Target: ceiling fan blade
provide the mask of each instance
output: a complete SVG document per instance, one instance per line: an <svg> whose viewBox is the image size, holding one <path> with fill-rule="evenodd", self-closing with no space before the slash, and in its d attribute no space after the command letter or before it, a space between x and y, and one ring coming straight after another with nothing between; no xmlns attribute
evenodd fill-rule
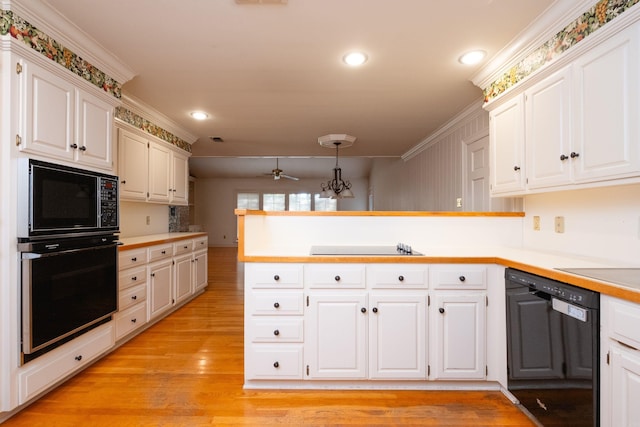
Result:
<svg viewBox="0 0 640 427"><path fill-rule="evenodd" d="M298 181L299 179L299 178L291 176L284 174L280 174L280 177L286 178L292 180Z"/></svg>

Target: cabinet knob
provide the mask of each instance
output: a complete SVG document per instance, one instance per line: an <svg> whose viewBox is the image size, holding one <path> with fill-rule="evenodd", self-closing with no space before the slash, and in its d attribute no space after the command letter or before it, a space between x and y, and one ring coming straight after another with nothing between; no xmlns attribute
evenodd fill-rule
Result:
<svg viewBox="0 0 640 427"><path fill-rule="evenodd" d="M514 166L513 170L515 171L519 171L521 168L518 166Z"/></svg>
<svg viewBox="0 0 640 427"><path fill-rule="evenodd" d="M151 273L150 275L151 277L155 277L155 273Z"/></svg>
<svg viewBox="0 0 640 427"><path fill-rule="evenodd" d="M570 156L572 159L575 158L579 157L579 153L573 152L571 152Z"/></svg>
<svg viewBox="0 0 640 427"><path fill-rule="evenodd" d="M341 277L338 275L337 274L334 278L335 281L337 282L341 280Z"/></svg>
<svg viewBox="0 0 640 427"><path fill-rule="evenodd" d="M137 276L134 276L130 279L133 281L137 281Z"/></svg>
<svg viewBox="0 0 640 427"><path fill-rule="evenodd" d="M466 281L466 277L464 276L460 276L459 279L461 282L465 282Z"/></svg>
<svg viewBox="0 0 640 427"><path fill-rule="evenodd" d="M402 282L404 281L404 276L400 275L398 278L399 281Z"/></svg>
<svg viewBox="0 0 640 427"><path fill-rule="evenodd" d="M277 360L276 362L274 362L273 366L275 367L273 368L277 368L279 367L279 363Z"/></svg>
<svg viewBox="0 0 640 427"><path fill-rule="evenodd" d="M276 309L280 307L280 304L277 302L274 303L274 308L276 308Z"/></svg>
<svg viewBox="0 0 640 427"><path fill-rule="evenodd" d="M275 336L279 336L280 333L278 329L275 329L277 330L273 330L275 331L273 332Z"/></svg>
<svg viewBox="0 0 640 427"><path fill-rule="evenodd" d="M280 280L280 276L278 275L274 275L274 279L275 281L279 281Z"/></svg>
<svg viewBox="0 0 640 427"><path fill-rule="evenodd" d="M131 258L132 263L133 262L136 262L137 261L137 257L135 257Z"/></svg>
<svg viewBox="0 0 640 427"><path fill-rule="evenodd" d="M441 307L440 309L439 307L439 311L442 315L445 311L445 309Z"/></svg>
<svg viewBox="0 0 640 427"><path fill-rule="evenodd" d="M136 323L138 321L136 320L138 319L135 318L131 319L132 324L133 323Z"/></svg>
<svg viewBox="0 0 640 427"><path fill-rule="evenodd" d="M375 313L379 312L378 311L377 307L375 307L371 310Z"/></svg>
<svg viewBox="0 0 640 427"><path fill-rule="evenodd" d="M362 307L361 310L362 313L366 313L367 309L364 307Z"/></svg>
<svg viewBox="0 0 640 427"><path fill-rule="evenodd" d="M131 296L132 301L133 300L137 300L137 296L136 295L132 295L134 296Z"/></svg>
<svg viewBox="0 0 640 427"><path fill-rule="evenodd" d="M121 184L124 184L122 185L126 184L126 180L122 180Z"/></svg>
<svg viewBox="0 0 640 427"><path fill-rule="evenodd" d="M75 355L75 360L77 361L81 361L83 357L82 355L77 355L76 357Z"/></svg>
<svg viewBox="0 0 640 427"><path fill-rule="evenodd" d="M161 250L161 254L164 254L162 255L166 254L166 250L163 250L162 252Z"/></svg>
<svg viewBox="0 0 640 427"><path fill-rule="evenodd" d="M563 154L560 156L560 160L563 161L569 159L569 157Z"/></svg>
<svg viewBox="0 0 640 427"><path fill-rule="evenodd" d="M74 149L77 149L78 147L78 145L74 143L69 145L71 146L70 147Z"/></svg>
<svg viewBox="0 0 640 427"><path fill-rule="evenodd" d="M86 146L81 146L80 145L79 150L84 152L85 151L87 150Z"/></svg>

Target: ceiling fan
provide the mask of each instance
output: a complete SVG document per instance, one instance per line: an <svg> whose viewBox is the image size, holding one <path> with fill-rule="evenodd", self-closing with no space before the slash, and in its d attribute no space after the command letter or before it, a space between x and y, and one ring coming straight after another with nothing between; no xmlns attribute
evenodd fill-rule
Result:
<svg viewBox="0 0 640 427"><path fill-rule="evenodd" d="M278 180L282 178L290 179L295 181L299 180L299 178L285 174L284 175L283 170L279 169L278 160L278 158L276 158L276 168L271 171L271 173L265 173L264 175L268 176L272 176L274 180Z"/></svg>

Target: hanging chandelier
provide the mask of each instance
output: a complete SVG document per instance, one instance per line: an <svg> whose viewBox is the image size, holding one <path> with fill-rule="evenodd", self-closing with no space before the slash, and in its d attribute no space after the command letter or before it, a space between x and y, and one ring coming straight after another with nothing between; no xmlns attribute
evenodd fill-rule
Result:
<svg viewBox="0 0 640 427"><path fill-rule="evenodd" d="M352 136L344 134L330 134L319 138L318 141L322 146L327 147L335 146L336 152L336 162L335 167L333 170L333 178L320 185L322 190L319 197L324 198L338 199L345 198L353 198L354 196L351 190L352 184L348 181L343 181L341 174L341 169L338 162L339 156L339 149L341 145L349 146L352 145L356 138Z"/></svg>

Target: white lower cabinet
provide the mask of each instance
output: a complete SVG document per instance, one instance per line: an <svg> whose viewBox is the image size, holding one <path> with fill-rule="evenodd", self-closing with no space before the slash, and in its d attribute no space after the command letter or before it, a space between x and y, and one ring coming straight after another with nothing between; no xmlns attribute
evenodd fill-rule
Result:
<svg viewBox="0 0 640 427"><path fill-rule="evenodd" d="M172 259L167 259L149 265L149 319L153 319L171 308L173 304L173 292L172 288L173 280L173 263Z"/></svg>
<svg viewBox="0 0 640 427"><path fill-rule="evenodd" d="M175 287L175 302L176 304L180 303L189 297L190 297L193 291L193 258L191 254L184 254L174 258L174 269L175 275L174 279Z"/></svg>
<svg viewBox="0 0 640 427"><path fill-rule="evenodd" d="M119 252L119 277L118 281L119 293L119 297L118 312L114 315L115 329L115 336L117 341L141 327L147 323L147 268L148 256L146 248L141 248Z"/></svg>
<svg viewBox="0 0 640 427"><path fill-rule="evenodd" d="M611 426L636 426L640 425L640 407L637 402L640 402L640 350L613 344L611 348L610 353L611 375Z"/></svg>

